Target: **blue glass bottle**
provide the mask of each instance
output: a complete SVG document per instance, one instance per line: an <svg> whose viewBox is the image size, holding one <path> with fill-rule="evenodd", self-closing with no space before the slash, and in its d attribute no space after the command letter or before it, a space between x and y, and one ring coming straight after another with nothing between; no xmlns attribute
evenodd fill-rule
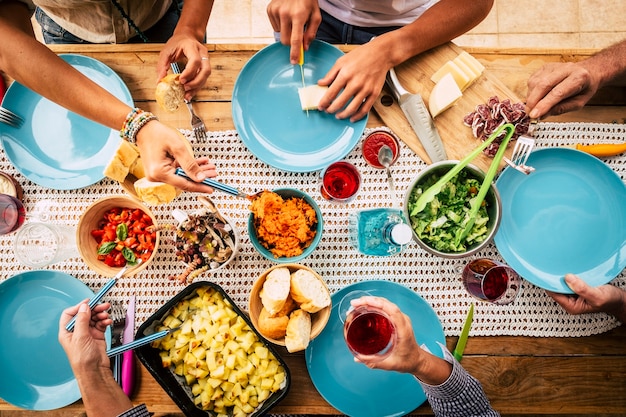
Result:
<svg viewBox="0 0 626 417"><path fill-rule="evenodd" d="M390 256L401 252L404 248L412 239L412 230L406 221L403 213L400 209L388 208L377 208L352 212L349 216L349 237L351 245L360 252L366 255L381 256Z"/></svg>

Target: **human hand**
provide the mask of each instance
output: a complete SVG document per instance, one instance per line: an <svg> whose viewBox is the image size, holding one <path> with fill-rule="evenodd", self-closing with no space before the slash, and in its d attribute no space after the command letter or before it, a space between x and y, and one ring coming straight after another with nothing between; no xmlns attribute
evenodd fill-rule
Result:
<svg viewBox="0 0 626 417"><path fill-rule="evenodd" d="M170 64L186 58L186 64L184 69L180 75L180 81L185 90L185 99L190 100L194 97L205 84L211 73L211 66L206 47L200 42L192 36L184 34L174 34L165 45L160 54L157 66L157 82L165 76L170 68Z"/></svg>
<svg viewBox="0 0 626 417"><path fill-rule="evenodd" d="M206 157L194 158L189 149L189 144L181 133L155 120L149 122L140 129L137 135L137 144L139 148L147 178L152 181L165 182L183 190L205 193L212 193L213 189L206 185L199 183L206 178L215 177L217 173L215 165ZM175 168L180 167L195 181L190 181L175 174Z"/></svg>
<svg viewBox="0 0 626 417"><path fill-rule="evenodd" d="M106 353L106 344L104 332L112 322L107 312L110 307L110 303L102 303L97 305L90 311L87 299L80 303L63 311L59 323L58 339L68 358L74 372L79 373L83 371L96 370L103 368L110 373L110 361ZM73 332L66 330L66 325L76 316L75 326Z"/></svg>
<svg viewBox="0 0 626 417"><path fill-rule="evenodd" d="M328 90L319 103L318 107L322 110L334 114L340 119L350 118L350 122L356 122L367 115L383 88L388 70L393 66L383 59L384 54L380 51L375 40L356 48L338 59L325 76L318 81L318 85L329 86Z"/></svg>
<svg viewBox="0 0 626 417"><path fill-rule="evenodd" d="M575 295L557 293L546 290L546 293L556 301L567 312L574 315L586 313L603 312L613 315L622 322L626 322L626 291L615 286L608 284L597 287L591 287L581 279L573 274L566 274L565 279L568 286L574 291Z"/></svg>
<svg viewBox="0 0 626 417"><path fill-rule="evenodd" d="M290 62L295 65L299 62L301 45L303 45L304 50L308 50L310 44L314 39L318 28L322 19L321 14L317 0L271 0L267 7L267 13L274 32L280 32L281 39L281 43L285 45L290 45Z"/></svg>
<svg viewBox="0 0 626 417"><path fill-rule="evenodd" d="M577 63L553 63L547 64L533 74L528 80L528 92L526 102L530 118L540 118L550 115L557 115L572 111L581 109L597 91L600 85L600 78L586 67L582 61Z"/></svg>

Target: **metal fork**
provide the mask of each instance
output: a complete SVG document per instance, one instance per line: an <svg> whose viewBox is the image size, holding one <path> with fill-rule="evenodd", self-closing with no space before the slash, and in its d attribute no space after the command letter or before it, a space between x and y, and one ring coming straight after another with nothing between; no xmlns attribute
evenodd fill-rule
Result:
<svg viewBox="0 0 626 417"><path fill-rule="evenodd" d="M506 163L513 168L527 175L536 170L532 167L527 165L526 164L535 144L535 140L532 136L538 120L532 120L529 126L527 133L518 137L510 159L505 157L503 158Z"/></svg>
<svg viewBox="0 0 626 417"><path fill-rule="evenodd" d="M21 127L24 121L22 118L13 112L3 107L0 107L0 122L7 124L13 127L17 128Z"/></svg>
<svg viewBox="0 0 626 417"><path fill-rule="evenodd" d="M192 106L191 101L184 99L184 101L190 113L191 117L191 125L195 136L198 141L203 141L207 139L206 132L206 128L204 123L202 119L198 116L195 113ZM180 74L180 69L177 62L175 62L170 65L172 70L174 74Z"/></svg>
<svg viewBox="0 0 626 417"><path fill-rule="evenodd" d="M113 321L112 327L111 346L113 348L122 345L123 341L122 339L125 323L125 312L120 303L113 303L111 309L111 317ZM122 371L121 360L121 355L116 355L111 358L112 369L115 380L121 385L121 375Z"/></svg>

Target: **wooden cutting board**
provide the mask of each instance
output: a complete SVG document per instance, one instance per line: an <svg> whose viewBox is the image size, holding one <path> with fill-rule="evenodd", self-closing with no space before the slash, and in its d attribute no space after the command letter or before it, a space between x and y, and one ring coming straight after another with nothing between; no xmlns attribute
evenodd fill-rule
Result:
<svg viewBox="0 0 626 417"><path fill-rule="evenodd" d="M496 96L501 100L508 98L514 103L522 101L492 73L486 68L481 76L469 87L464 91L463 95L455 105L442 113L434 119L436 126L444 144L448 159L459 160L464 157L481 143L478 139L474 138L471 129L463 124L463 117L473 111L477 105L486 103L490 97ZM453 59L463 50L451 42L425 52L403 63L395 68L398 77L403 87L410 92L421 94L427 106L430 93L435 84L429 79L437 70L449 60ZM432 163L401 109L386 86L375 103L374 108L386 125L410 148L427 163ZM484 154L474 159L472 163L486 171L492 160ZM510 145L505 155L510 156L513 147Z"/></svg>

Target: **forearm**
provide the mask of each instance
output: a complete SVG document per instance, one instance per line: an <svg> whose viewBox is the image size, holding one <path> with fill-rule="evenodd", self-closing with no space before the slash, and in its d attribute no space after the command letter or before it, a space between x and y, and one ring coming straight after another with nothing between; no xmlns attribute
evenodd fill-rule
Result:
<svg viewBox="0 0 626 417"><path fill-rule="evenodd" d="M626 40L602 50L588 59L579 63L593 74L600 77L600 86L611 85L626 85Z"/></svg>
<svg viewBox="0 0 626 417"><path fill-rule="evenodd" d="M114 129L120 129L131 108L79 72L60 58L44 45L37 41L27 29L26 23L30 26L30 14L26 8L17 9L15 4L2 2L0 6L0 40L0 69L25 86L52 101L78 114Z"/></svg>
<svg viewBox="0 0 626 417"><path fill-rule="evenodd" d="M372 42L377 42L389 58L391 68L425 51L449 41L465 33L481 22L489 13L493 4L493 0L477 0L473 1L457 0L441 0L430 8L414 22L401 28L375 38Z"/></svg>
<svg viewBox="0 0 626 417"><path fill-rule="evenodd" d="M75 375L78 383L87 416L97 416L101 417L116 416L133 407L133 405L129 398L125 395L121 388L114 379L111 372L107 369L103 370L98 369L89 371L75 371Z"/></svg>
<svg viewBox="0 0 626 417"><path fill-rule="evenodd" d="M202 43L206 35L206 29L214 1L212 0L185 0L180 19L174 31L174 35L182 35L186 34L192 36Z"/></svg>

